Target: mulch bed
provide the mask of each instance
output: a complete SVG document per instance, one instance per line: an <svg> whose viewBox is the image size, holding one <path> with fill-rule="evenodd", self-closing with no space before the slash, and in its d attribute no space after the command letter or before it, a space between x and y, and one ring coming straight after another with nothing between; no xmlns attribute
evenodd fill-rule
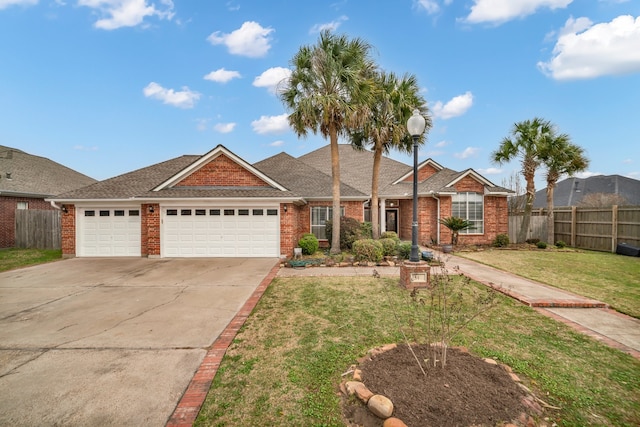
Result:
<svg viewBox="0 0 640 427"><path fill-rule="evenodd" d="M394 404L393 417L400 418L408 427L437 426L495 426L511 422L522 425L527 423L530 410L521 402L526 393L512 378L503 366L493 365L465 352L452 347L448 351L446 367L425 367L426 377L405 344L362 361L359 368L362 372L362 381L373 393L387 396ZM356 398L343 397L343 413L350 426L381 427L384 421L369 412L365 405ZM430 358L427 345L412 346L419 360Z"/></svg>

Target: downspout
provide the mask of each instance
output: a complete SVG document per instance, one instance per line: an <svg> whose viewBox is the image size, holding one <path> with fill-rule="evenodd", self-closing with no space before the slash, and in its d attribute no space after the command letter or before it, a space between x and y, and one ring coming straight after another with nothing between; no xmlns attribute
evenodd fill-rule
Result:
<svg viewBox="0 0 640 427"><path fill-rule="evenodd" d="M440 244L440 200L435 194L432 190L431 193L431 197L437 200L437 244Z"/></svg>
<svg viewBox="0 0 640 427"><path fill-rule="evenodd" d="M58 210L61 210L62 208L62 207L57 205L54 200L49 200L50 203L52 207Z"/></svg>

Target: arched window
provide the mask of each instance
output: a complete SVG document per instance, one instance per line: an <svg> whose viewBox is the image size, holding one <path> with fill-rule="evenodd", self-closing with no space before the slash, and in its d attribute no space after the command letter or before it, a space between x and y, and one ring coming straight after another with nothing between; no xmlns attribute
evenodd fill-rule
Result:
<svg viewBox="0 0 640 427"><path fill-rule="evenodd" d="M458 217L469 221L474 225L466 230L461 230L460 234L484 234L484 225L483 216L484 212L483 203L484 199L482 194L473 192L462 192L452 196L452 216Z"/></svg>

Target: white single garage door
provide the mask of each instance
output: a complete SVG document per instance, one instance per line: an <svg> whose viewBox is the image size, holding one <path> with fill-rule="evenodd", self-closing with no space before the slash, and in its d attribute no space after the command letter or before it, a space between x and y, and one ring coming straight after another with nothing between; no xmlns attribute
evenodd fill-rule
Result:
<svg viewBox="0 0 640 427"><path fill-rule="evenodd" d="M262 207L223 207L219 208L203 207L174 207L162 209L162 257L274 257L279 256L279 207L268 208Z"/></svg>
<svg viewBox="0 0 640 427"><path fill-rule="evenodd" d="M141 256L141 230L140 207L122 208L92 208L79 208L77 212L77 240L78 256L88 257Z"/></svg>

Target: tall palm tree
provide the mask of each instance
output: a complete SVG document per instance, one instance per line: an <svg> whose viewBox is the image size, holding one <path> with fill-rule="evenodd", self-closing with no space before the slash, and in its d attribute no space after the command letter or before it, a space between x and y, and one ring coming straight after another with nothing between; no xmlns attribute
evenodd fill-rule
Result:
<svg viewBox="0 0 640 427"><path fill-rule="evenodd" d="M414 109L419 109L426 120L426 132L431 128L431 121L424 98L420 94L416 77L412 75L404 75L401 79L393 73L387 73L380 71L375 74L372 102L369 108L369 116L362 128L351 134L351 144L360 149L370 146L374 155L372 175L371 202L371 217L373 237L377 239L380 235L380 223L378 206L379 190L379 179L381 159L383 154L388 154L390 150L394 149L402 152L411 153L413 149L413 140L407 131L406 124ZM420 145L425 141L424 133L420 140Z"/></svg>
<svg viewBox="0 0 640 427"><path fill-rule="evenodd" d="M505 137L502 141L498 149L491 154L491 160L498 165L509 162L517 157L521 157L521 172L525 178L526 184L525 207L523 221L520 229L517 235L517 241L521 242L525 241L530 222L532 208L535 196L535 185L534 180L536 170L541 166L541 160L539 155L543 142L552 131L553 127L549 121L537 117L532 120L526 120L514 124L509 137Z"/></svg>
<svg viewBox="0 0 640 427"><path fill-rule="evenodd" d="M546 175L547 227L547 243L555 244L554 211L554 190L558 180L565 174L571 176L576 173L586 170L589 165L589 161L585 154L583 148L572 143L568 134L563 134L557 135L553 131L545 140L540 153L540 157L547 169Z"/></svg>
<svg viewBox="0 0 640 427"><path fill-rule="evenodd" d="M362 127L368 108L372 85L371 79L376 67L369 54L371 47L367 42L359 38L350 39L343 35L337 35L327 30L321 33L318 42L312 46L302 46L291 60L293 71L279 95L286 107L292 111L288 118L290 125L299 136L306 137L309 131L329 139L331 148L332 188L333 203L331 249L332 254L340 252L340 175L338 141L338 135L346 135L350 129Z"/></svg>

